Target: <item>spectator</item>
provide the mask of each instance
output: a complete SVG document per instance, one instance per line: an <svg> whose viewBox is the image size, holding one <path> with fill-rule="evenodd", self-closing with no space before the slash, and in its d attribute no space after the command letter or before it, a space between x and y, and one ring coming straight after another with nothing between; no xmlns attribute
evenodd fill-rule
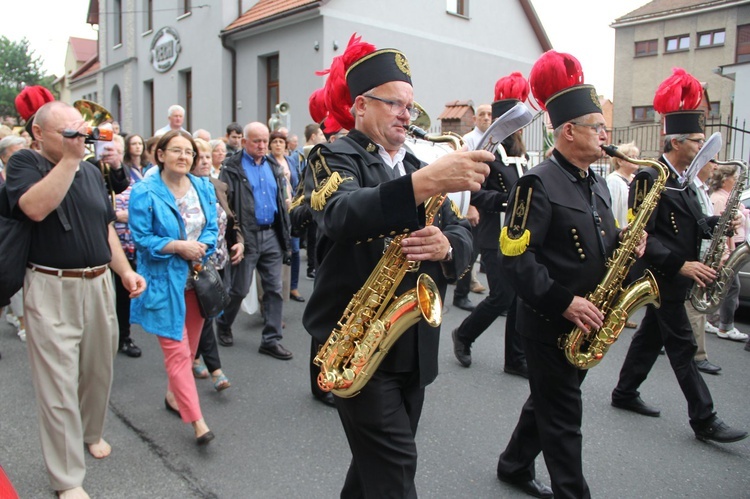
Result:
<svg viewBox="0 0 750 499"><path fill-rule="evenodd" d="M208 142L211 149L211 162L212 166L210 176L215 179L218 179L220 175L222 164L226 158L227 152L226 145L223 140L215 139Z"/></svg>
<svg viewBox="0 0 750 499"><path fill-rule="evenodd" d="M638 165L626 161L615 157L611 157L610 162L612 170L606 178L606 180L612 199L612 209L620 228L625 228L628 224L627 216L628 206L628 195L630 183L638 169ZM618 150L623 154L628 157L637 159L640 152L634 142L618 145Z"/></svg>
<svg viewBox="0 0 750 499"><path fill-rule="evenodd" d="M230 157L242 149L243 130L240 124L236 122L231 122L226 129L226 149L227 157Z"/></svg>
<svg viewBox="0 0 750 499"><path fill-rule="evenodd" d="M184 121L185 111L182 106L176 104L168 107L168 124L154 133L155 136L160 136L170 131L187 131L182 126Z"/></svg>

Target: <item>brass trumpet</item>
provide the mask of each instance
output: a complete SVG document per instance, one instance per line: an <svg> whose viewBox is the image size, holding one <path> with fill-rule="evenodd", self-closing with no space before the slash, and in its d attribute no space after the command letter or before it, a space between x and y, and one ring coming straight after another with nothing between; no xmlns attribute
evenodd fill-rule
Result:
<svg viewBox="0 0 750 499"><path fill-rule="evenodd" d="M84 135L86 144L93 145L97 141L111 141L114 134L112 130L104 129L99 128L102 124L113 121L113 117L107 109L100 105L94 102L86 100L78 100L73 103L73 107L81 113L86 124L86 130L83 134L76 131L65 131L69 137ZM105 179L109 188L109 192L113 209L115 206L115 193L109 180L110 172L110 166L103 161L100 161L100 170ZM95 152L92 145L92 156Z"/></svg>

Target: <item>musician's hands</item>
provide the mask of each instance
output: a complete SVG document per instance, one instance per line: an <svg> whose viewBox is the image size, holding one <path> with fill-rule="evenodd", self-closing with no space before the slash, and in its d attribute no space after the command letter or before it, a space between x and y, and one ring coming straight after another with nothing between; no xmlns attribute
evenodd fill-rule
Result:
<svg viewBox="0 0 750 499"><path fill-rule="evenodd" d="M479 223L480 219L480 215L476 207L470 204L468 210L466 217L465 217L473 228Z"/></svg>
<svg viewBox="0 0 750 499"><path fill-rule="evenodd" d="M679 274L689 278L693 280L701 286L704 287L708 284L716 279L717 275L715 271L711 268L698 261L689 261L684 263L682 267L679 271Z"/></svg>
<svg viewBox="0 0 750 499"><path fill-rule="evenodd" d="M416 261L442 261L446 258L450 248L450 242L438 227L431 225L411 233L408 237L403 239L401 243L404 256L409 260Z"/></svg>
<svg viewBox="0 0 750 499"><path fill-rule="evenodd" d="M598 329L602 327L604 316L601 311L588 300L579 296L575 296L572 302L563 313L563 317L572 322L583 331L588 332L592 328Z"/></svg>
<svg viewBox="0 0 750 499"><path fill-rule="evenodd" d="M470 151L468 152L455 152L444 155L432 163L416 171L412 176L412 180L416 203L419 204L435 194L467 191L478 191L490 171L489 167L486 163L494 160L494 155L486 151Z"/></svg>

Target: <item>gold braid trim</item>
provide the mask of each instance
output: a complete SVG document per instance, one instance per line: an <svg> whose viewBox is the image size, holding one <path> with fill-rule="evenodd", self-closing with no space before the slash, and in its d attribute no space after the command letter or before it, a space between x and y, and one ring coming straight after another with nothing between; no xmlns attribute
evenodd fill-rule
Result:
<svg viewBox="0 0 750 499"><path fill-rule="evenodd" d="M635 216L633 209L634 208L629 208L627 214L627 221L630 223L634 220Z"/></svg>
<svg viewBox="0 0 750 499"><path fill-rule="evenodd" d="M450 205L451 211L455 214L458 219L463 219L465 218L460 212L458 207L454 201L450 199Z"/></svg>
<svg viewBox="0 0 750 499"><path fill-rule="evenodd" d="M616 218L614 219L615 227L618 229L620 229L619 220Z"/></svg>
<svg viewBox="0 0 750 499"><path fill-rule="evenodd" d="M297 207L302 205L304 202L304 194L301 194L294 198L290 206L288 211L291 213L292 210Z"/></svg>
<svg viewBox="0 0 750 499"><path fill-rule="evenodd" d="M519 238L511 239L508 235L508 229L506 225L502 229L500 237L500 247L503 255L508 256L518 256L524 253L528 246L530 241L530 231L526 228Z"/></svg>
<svg viewBox="0 0 750 499"><path fill-rule="evenodd" d="M328 178L319 184L318 188L314 190L311 196L310 204L313 209L317 211L323 211L328 199L338 188L344 180L349 180L349 178L343 179L338 172L333 172Z"/></svg>

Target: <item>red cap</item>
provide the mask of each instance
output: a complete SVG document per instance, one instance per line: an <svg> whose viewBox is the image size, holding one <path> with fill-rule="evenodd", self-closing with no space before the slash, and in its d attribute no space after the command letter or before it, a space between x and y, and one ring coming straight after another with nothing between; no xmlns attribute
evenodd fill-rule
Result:
<svg viewBox="0 0 750 499"><path fill-rule="evenodd" d="M18 113L24 121L28 121L44 104L56 100L51 92L46 88L42 86L37 85L35 86L26 86L18 95L15 100L16 109Z"/></svg>

